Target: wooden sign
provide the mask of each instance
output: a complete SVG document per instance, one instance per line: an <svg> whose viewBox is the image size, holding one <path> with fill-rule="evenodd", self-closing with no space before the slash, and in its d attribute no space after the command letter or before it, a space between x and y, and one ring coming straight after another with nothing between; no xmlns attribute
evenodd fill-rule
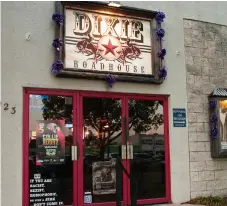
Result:
<svg viewBox="0 0 227 206"><path fill-rule="evenodd" d="M162 83L157 78L157 72L161 66L161 62L157 56L160 46L158 41L154 35L155 31L153 24L154 13L152 12L122 8L109 7L105 4L101 3L96 4L89 2L89 5L85 2L74 3L66 2L62 2L64 13L64 25L62 30L62 36L64 40L63 49L61 53L64 65L64 69L59 76L72 76L88 78L96 78L103 79L106 75L110 73L115 76L118 80L125 81L131 81L157 83Z"/></svg>

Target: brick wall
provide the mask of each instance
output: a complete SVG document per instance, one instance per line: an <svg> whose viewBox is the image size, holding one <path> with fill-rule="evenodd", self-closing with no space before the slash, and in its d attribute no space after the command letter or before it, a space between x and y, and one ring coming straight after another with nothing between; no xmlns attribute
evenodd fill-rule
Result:
<svg viewBox="0 0 227 206"><path fill-rule="evenodd" d="M212 159L210 149L208 106L208 96L215 87L227 87L227 26L218 25L209 23L190 20L184 20L185 53L186 62L187 78L188 113L189 125L189 139L190 161L191 196L191 198L198 196L221 195L227 195L227 159Z"/></svg>

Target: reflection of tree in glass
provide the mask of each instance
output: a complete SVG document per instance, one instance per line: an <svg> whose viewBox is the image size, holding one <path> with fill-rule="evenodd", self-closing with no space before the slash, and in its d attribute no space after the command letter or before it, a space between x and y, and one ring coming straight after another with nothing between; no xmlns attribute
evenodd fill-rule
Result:
<svg viewBox="0 0 227 206"><path fill-rule="evenodd" d="M101 160L104 158L105 148L115 140L122 135L122 107L121 100L106 98L84 98L83 103L83 110L84 126L87 126L93 130L91 131L96 131L94 135L94 133L86 140L88 145L89 145L88 139L99 148L100 156ZM129 100L129 130L133 130L137 133L149 131L152 127L156 129L163 124L163 114L157 113L158 107L163 103L158 101L149 101ZM44 119L49 119L53 118L60 119L64 119L69 122L72 122L72 107L66 107L64 97L59 97L50 96L47 100L43 100L44 106L49 108L43 111L43 115ZM105 120L105 124L108 124L108 128L105 128L101 120Z"/></svg>
<svg viewBox="0 0 227 206"><path fill-rule="evenodd" d="M66 104L65 103L65 97L61 96L50 96L46 99L44 99L42 100L44 105L43 110L43 116L44 120L51 119L56 119L60 120L63 119L65 120L65 123L67 123L71 124L72 122L72 105Z"/></svg>
<svg viewBox="0 0 227 206"><path fill-rule="evenodd" d="M130 118L129 122L129 126L130 130L132 127L133 129L136 133L146 132L153 128L157 130L159 126L163 124L163 113L157 113L158 107L163 104L162 103L161 101L154 101L130 100L129 103L129 116Z"/></svg>

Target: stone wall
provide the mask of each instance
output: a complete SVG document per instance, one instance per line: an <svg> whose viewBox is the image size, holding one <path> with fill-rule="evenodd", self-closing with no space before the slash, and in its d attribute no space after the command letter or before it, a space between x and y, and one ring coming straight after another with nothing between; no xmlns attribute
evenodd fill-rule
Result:
<svg viewBox="0 0 227 206"><path fill-rule="evenodd" d="M227 26L218 25L209 23L190 20L184 20L185 53L187 76L188 117L189 125L189 139L190 161L191 196L191 198L198 196L221 195L227 195L227 159L212 159L210 149L208 105L208 96L215 87L227 87Z"/></svg>

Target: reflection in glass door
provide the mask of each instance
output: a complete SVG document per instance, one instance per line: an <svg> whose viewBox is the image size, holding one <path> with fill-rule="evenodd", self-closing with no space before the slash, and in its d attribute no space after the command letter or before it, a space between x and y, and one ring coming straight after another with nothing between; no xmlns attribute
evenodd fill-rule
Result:
<svg viewBox="0 0 227 206"><path fill-rule="evenodd" d="M164 128L164 118L163 101L149 100L141 100L129 99L128 102L128 110L129 116L128 120L129 140L133 147L133 158L131 161L131 173L135 178L137 200L160 198L166 197L165 160L165 151Z"/></svg>
<svg viewBox="0 0 227 206"><path fill-rule="evenodd" d="M103 203L104 205L108 202L116 202L116 176L115 165L117 156L121 156L120 155L122 140L122 102L120 99L104 98L83 97L83 137L83 174L84 196L84 203ZM124 192L121 192L122 197Z"/></svg>
<svg viewBox="0 0 227 206"><path fill-rule="evenodd" d="M73 141L73 118L72 97L49 95L38 95L30 94L29 97L29 169L29 206L40 205L73 205L73 164L71 156L71 148Z"/></svg>

